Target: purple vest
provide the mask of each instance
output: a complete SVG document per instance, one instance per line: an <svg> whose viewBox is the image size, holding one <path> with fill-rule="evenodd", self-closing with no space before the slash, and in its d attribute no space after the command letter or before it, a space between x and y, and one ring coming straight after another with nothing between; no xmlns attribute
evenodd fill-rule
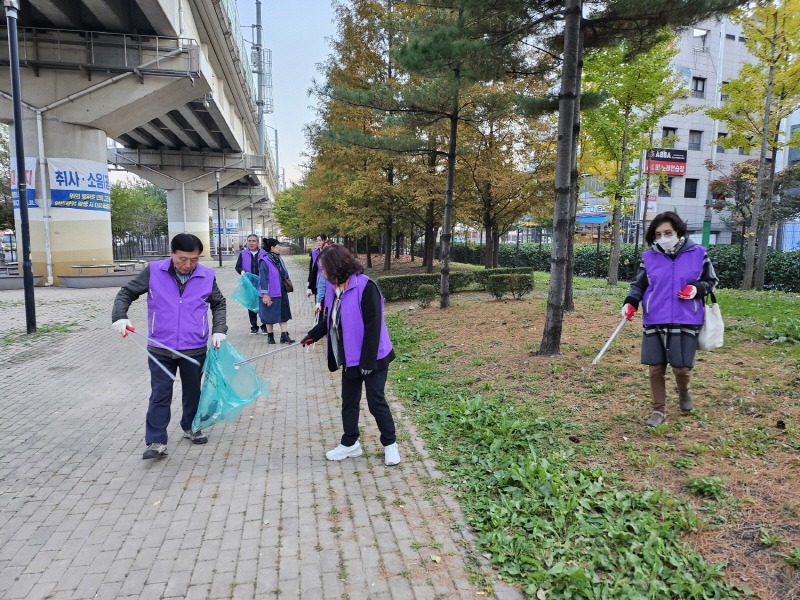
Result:
<svg viewBox="0 0 800 600"><path fill-rule="evenodd" d="M340 307L342 340L344 346L346 367L355 367L359 365L361 356L361 351L365 330L363 318L361 311L361 301L365 287L371 280L364 274L352 274L349 279L349 284L346 290L342 293ZM383 315L383 298L381 294L380 335L377 358L379 360L387 356L393 349ZM330 320L335 292L335 285L326 285L325 305L328 309L328 327L330 327Z"/></svg>
<svg viewBox="0 0 800 600"><path fill-rule="evenodd" d="M267 282L263 281L259 273L259 296L263 297L266 293L273 298L282 296L282 284L280 272L276 264L267 256L268 252L264 252L263 256L259 258L259 264L262 262L266 264L269 273Z"/></svg>
<svg viewBox="0 0 800 600"><path fill-rule="evenodd" d="M199 349L207 346L210 327L208 316L209 305L208 300L212 292L215 276L213 269L198 264L184 286L183 295L180 294L179 285L169 270L172 259L168 257L165 261L151 261L148 297L148 325L149 337L165 345L178 350Z"/></svg>
<svg viewBox="0 0 800 600"><path fill-rule="evenodd" d="M242 263L242 268L244 272L257 274L259 269L253 270L253 262L252 260L253 256L248 248L246 248L241 251ZM260 260L267 254L265 250L259 249L256 256L257 257L256 264Z"/></svg>
<svg viewBox="0 0 800 600"><path fill-rule="evenodd" d="M702 325L704 320L703 301L697 297L691 300L682 300L677 297L677 293L687 285L699 279L702 275L705 252L705 248L699 245L694 245L680 251L673 259L654 249L647 250L642 257L648 277L648 285L642 299L643 325L679 324L684 325Z"/></svg>
<svg viewBox="0 0 800 600"><path fill-rule="evenodd" d="M321 250L320 248L316 248L311 251L311 261L312 267L316 264L319 254Z"/></svg>

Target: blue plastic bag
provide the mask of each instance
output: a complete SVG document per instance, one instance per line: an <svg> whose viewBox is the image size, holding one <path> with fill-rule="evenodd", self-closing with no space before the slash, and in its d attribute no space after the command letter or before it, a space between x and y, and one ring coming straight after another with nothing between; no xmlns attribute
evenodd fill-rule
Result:
<svg viewBox="0 0 800 600"><path fill-rule="evenodd" d="M258 292L258 276L251 273L246 273L240 279L239 283L231 295L232 299L252 312L258 312L260 299Z"/></svg>
<svg viewBox="0 0 800 600"><path fill-rule="evenodd" d="M251 363L244 363L235 367L235 363L246 360L230 342L224 340L218 350L210 348L207 354L203 369L203 380L198 409L192 424L192 430L195 431L206 428L216 423L237 418L243 408L254 401L260 396L268 397L271 386L267 381L258 377Z"/></svg>

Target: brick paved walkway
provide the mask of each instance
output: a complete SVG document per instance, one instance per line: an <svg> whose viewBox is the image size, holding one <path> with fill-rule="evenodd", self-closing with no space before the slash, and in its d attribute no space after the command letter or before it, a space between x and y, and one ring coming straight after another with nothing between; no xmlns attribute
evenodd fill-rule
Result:
<svg viewBox="0 0 800 600"><path fill-rule="evenodd" d="M39 333L32 340L26 336L23 291L0 291L0 330L4 345L0 369L0 599L240 598L323 599L450 599L487 597L473 587L464 568L466 539L453 531L460 518L456 506L428 483L435 474L396 402L393 406L400 429L401 465L385 468L376 425L364 406L361 419L365 456L340 462L326 462L324 452L339 443L339 375L327 372L322 347L291 349L253 364L273 384L271 395L246 408L237 421L211 427L207 445L197 447L179 437L179 398L174 403L167 459L142 461L144 420L150 384L145 356L132 342L119 338L110 328L110 308L117 289L35 288ZM250 335L246 311L229 298L237 279L230 262L217 272L220 287L228 299L229 340L247 357L269 351L265 336ZM291 336L299 340L310 326L313 304L303 300L305 273L288 260L298 291L292 294ZM135 302L129 315L134 325L144 326L145 298Z"/></svg>

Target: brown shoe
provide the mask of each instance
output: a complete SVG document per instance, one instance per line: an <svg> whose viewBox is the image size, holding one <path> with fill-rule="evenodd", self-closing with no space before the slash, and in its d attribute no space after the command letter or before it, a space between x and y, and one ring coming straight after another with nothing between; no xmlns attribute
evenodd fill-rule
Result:
<svg viewBox="0 0 800 600"><path fill-rule="evenodd" d="M656 427L666 422L667 418L663 412L657 411L653 411L649 417L645 422L645 427Z"/></svg>

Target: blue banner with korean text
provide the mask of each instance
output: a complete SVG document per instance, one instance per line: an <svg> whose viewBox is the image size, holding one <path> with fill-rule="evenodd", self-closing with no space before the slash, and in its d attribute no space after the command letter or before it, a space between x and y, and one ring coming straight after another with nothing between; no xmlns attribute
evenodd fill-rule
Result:
<svg viewBox="0 0 800 600"><path fill-rule="evenodd" d="M37 157L25 157L26 185L27 206L30 208L38 208L35 198L35 174L37 161ZM20 208L19 197L19 193L17 183L17 158L11 155L10 164L10 183L13 207L16 211Z"/></svg>
<svg viewBox="0 0 800 600"><path fill-rule="evenodd" d="M107 164L83 159L65 158L48 158L51 199L51 206L56 207L103 211L110 212L111 205L110 198L110 185Z"/></svg>

